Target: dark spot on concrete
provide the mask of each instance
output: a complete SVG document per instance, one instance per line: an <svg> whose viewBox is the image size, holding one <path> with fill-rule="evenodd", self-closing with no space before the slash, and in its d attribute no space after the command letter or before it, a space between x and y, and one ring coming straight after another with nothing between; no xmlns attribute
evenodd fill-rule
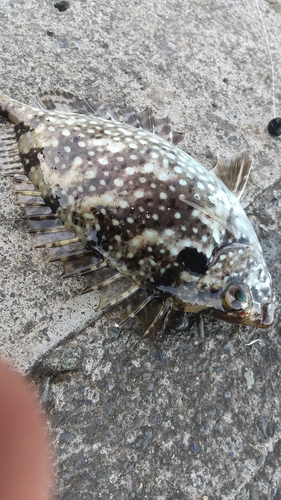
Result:
<svg viewBox="0 0 281 500"><path fill-rule="evenodd" d="M69 9L69 2L65 0L60 0L54 3L54 7L60 11L58 12L64 12Z"/></svg>

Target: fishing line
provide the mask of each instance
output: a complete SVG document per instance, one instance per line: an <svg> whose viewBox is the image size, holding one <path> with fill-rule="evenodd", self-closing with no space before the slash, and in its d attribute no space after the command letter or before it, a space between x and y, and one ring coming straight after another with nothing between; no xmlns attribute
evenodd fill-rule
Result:
<svg viewBox="0 0 281 500"><path fill-rule="evenodd" d="M275 118L276 113L275 100L275 75L273 61L269 39L268 34L264 20L264 19L258 0L254 0L260 17L265 35L266 41L267 46L270 60L272 76L272 89L273 109L273 115Z"/></svg>
<svg viewBox="0 0 281 500"><path fill-rule="evenodd" d="M264 21L264 17L261 10L260 5L258 0L254 0L258 12L260 17L264 32L268 51L270 60L272 79L272 90L273 110L273 114L274 118L268 123L267 129L270 135L275 136L281 136L281 118L276 117L276 110L275 101L276 103L275 94L275 76L273 60L272 55L267 29Z"/></svg>

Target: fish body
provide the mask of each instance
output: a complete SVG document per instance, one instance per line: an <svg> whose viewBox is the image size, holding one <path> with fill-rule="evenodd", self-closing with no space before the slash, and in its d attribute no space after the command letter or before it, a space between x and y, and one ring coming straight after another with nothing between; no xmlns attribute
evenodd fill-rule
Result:
<svg viewBox="0 0 281 500"><path fill-rule="evenodd" d="M175 144L181 137L172 132L168 119L156 120L149 109L137 115L129 108L104 110L66 93L59 93L37 99L32 107L17 102L0 93L0 113L14 125L21 164L19 180L27 183L26 189L21 186L17 190L26 208L26 217L30 219L31 231L39 233L45 246L57 250L65 245L66 253L58 253L60 261L67 262L65 275L85 274L89 281L87 290L99 288L108 298L100 301L103 307L120 303L122 322L132 316L139 316L148 331L173 308L189 313L208 312L229 322L266 328L273 322L274 302L270 275L263 257L261 247L255 232L239 201L247 180L251 163L245 152L224 163L220 158L214 170L209 171ZM14 175L16 182L19 161L10 159L6 146L7 140L2 136L2 149L8 158L2 170ZM85 248L85 252L72 249L77 240Z"/></svg>

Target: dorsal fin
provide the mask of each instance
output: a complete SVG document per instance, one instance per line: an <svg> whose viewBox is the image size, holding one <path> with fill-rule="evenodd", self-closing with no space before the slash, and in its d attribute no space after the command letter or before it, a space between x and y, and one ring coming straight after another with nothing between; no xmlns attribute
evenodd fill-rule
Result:
<svg viewBox="0 0 281 500"><path fill-rule="evenodd" d="M90 103L83 99L77 97L69 92L55 90L51 91L45 92L31 100L31 106L36 108L67 113L92 114L104 119L118 121L134 127L143 129L153 133L174 144L178 144L183 139L183 134L172 130L170 120L168 116L161 119L154 117L151 107L147 107L144 111L137 113L129 106L119 107L115 104L105 107L99 103Z"/></svg>
<svg viewBox="0 0 281 500"><path fill-rule="evenodd" d="M240 199L248 179L251 167L252 161L246 152L241 153L237 154L228 159L223 159L218 156L216 166L211 170L227 187L231 191Z"/></svg>

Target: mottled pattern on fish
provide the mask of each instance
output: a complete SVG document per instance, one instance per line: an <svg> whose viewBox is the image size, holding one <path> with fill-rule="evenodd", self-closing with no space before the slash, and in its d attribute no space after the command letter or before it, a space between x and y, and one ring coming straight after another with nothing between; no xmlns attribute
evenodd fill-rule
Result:
<svg viewBox="0 0 281 500"><path fill-rule="evenodd" d="M245 152L226 162L219 160L214 171L209 171L174 144L181 136L172 132L168 119L156 120L149 109L137 115L129 108L119 109L94 107L70 94L63 93L39 98L34 102L40 109L29 107L0 94L0 113L15 124L19 152L23 168L21 172L29 178L24 189L25 178L18 177L21 184L17 189L26 208L26 217L31 220L31 231L41 233L41 244L53 248L67 246L64 255L58 252L58 259L65 261L65 274L85 273L88 277L88 290L99 288L109 294L109 299L100 301L103 307L121 302L121 320L137 314L148 330L172 308L190 312L209 312L231 322L266 327L272 323L274 309L270 278L255 231L240 204L239 199L247 180L251 163ZM7 139L3 131L2 148L6 159L1 170L16 174L19 160L8 152ZM79 241L85 245L86 252L74 250L70 245ZM45 222L54 218L51 224Z"/></svg>

